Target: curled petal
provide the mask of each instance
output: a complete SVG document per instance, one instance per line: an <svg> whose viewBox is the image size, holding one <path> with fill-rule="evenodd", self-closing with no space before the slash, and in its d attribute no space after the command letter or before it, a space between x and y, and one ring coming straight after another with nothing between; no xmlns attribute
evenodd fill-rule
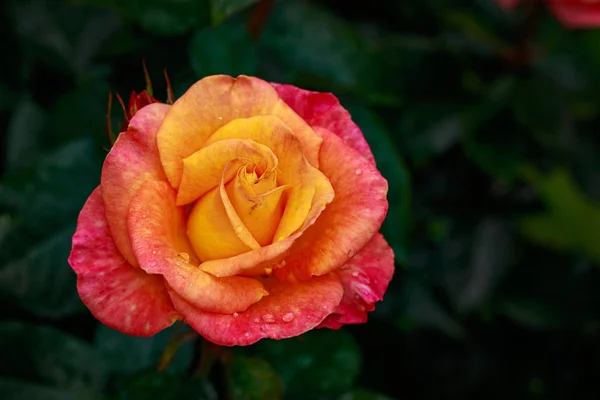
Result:
<svg viewBox="0 0 600 400"><path fill-rule="evenodd" d="M324 129L317 129L324 139L320 161L321 170L329 179L335 191L335 198L324 210L313 225L302 234L290 251L291 255L286 260L286 267L276 271L281 279L308 279L312 276L324 275L339 268L365 246L378 231L385 217L388 208L387 195L387 182L372 163L344 143L341 138Z"/></svg>
<svg viewBox="0 0 600 400"><path fill-rule="evenodd" d="M263 144L272 150L278 160L278 180L284 185L289 185L285 210L275 234L275 241L283 239L299 229L307 218L314 205L315 199L319 202L318 206L322 209L333 197L334 193L326 177L319 171L308 163L303 152L302 144L280 118L272 116L256 116L254 117L234 120L221 128L210 137L208 144L231 138L245 138Z"/></svg>
<svg viewBox="0 0 600 400"><path fill-rule="evenodd" d="M147 274L141 269L132 267L120 254L113 241L107 222L100 187L97 187L88 199L79 216L77 229L73 238L73 247L69 257L69 263L77 274L77 289L82 300L96 318L106 325L127 334L138 336L151 336L172 324L181 317L174 309L161 277Z"/></svg>
<svg viewBox="0 0 600 400"><path fill-rule="evenodd" d="M344 290L344 295L340 304L333 313L324 320L320 327L326 327L337 329L345 324L352 324L363 323L367 321L367 312L372 311L375 307L374 303L383 299L384 294L393 275L394 269L394 254L382 235L378 233L373 238L366 246L343 266L338 273L341 279Z"/></svg>
<svg viewBox="0 0 600 400"><path fill-rule="evenodd" d="M184 167L183 174L177 197L177 205L189 204L220 184L225 166L229 164L233 167L232 162L239 166L251 163L264 170L277 167L277 159L268 147L248 139L231 138L209 144L183 160ZM235 175L235 168L230 168L230 175L225 177L226 183Z"/></svg>
<svg viewBox="0 0 600 400"><path fill-rule="evenodd" d="M169 287L194 306L202 310L219 313L228 313L243 311L268 294L260 282L251 278L237 277L218 278L203 271L198 267L185 233L185 214L182 207L177 207L175 202L176 196L175 192L166 182L146 181L140 188L131 202L128 219L128 225L134 251L141 268L151 274L162 274Z"/></svg>
<svg viewBox="0 0 600 400"><path fill-rule="evenodd" d="M178 295L170 291L171 296L176 308L181 312L186 322L195 330L207 339L217 344L226 346L241 345L249 345L263 338L281 339L296 336L314 328L337 307L342 297L343 290L339 278L334 275L328 275L315 278L309 281L292 284L274 279L267 279L263 281L271 294L253 305L244 312L226 315L199 311Z"/></svg>
<svg viewBox="0 0 600 400"><path fill-rule="evenodd" d="M314 92L298 88L292 85L282 84L272 84L283 101L310 125L313 127L320 127L326 129L342 138L346 144L356 150L373 163L375 162L372 152L359 127L352 121L350 113L346 109L342 107L338 99L332 93Z"/></svg>
<svg viewBox="0 0 600 400"><path fill-rule="evenodd" d="M158 155L156 144L156 134L162 122L170 107L164 104L151 104L140 109L132 119L126 132L121 133L105 160L101 176L102 194L106 211L106 216L116 245L123 256L131 265L138 266L137 261L133 253L126 226L127 214L130 201L145 179L166 180Z"/></svg>
<svg viewBox="0 0 600 400"><path fill-rule="evenodd" d="M312 165L317 166L321 138L296 114L281 100L271 85L257 78L241 76L236 79L223 75L205 77L195 84L180 98L174 103L158 134L158 146L163 167L171 185L176 188L180 185L183 172L183 160L204 146L209 137L221 127L233 120L258 115L278 115L288 126L293 127L295 134L301 142L307 159Z"/></svg>

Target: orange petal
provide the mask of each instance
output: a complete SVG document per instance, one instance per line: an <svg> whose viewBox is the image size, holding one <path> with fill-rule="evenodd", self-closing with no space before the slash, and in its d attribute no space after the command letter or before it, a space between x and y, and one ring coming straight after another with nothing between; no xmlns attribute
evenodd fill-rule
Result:
<svg viewBox="0 0 600 400"><path fill-rule="evenodd" d="M127 261L134 266L138 265L132 250L126 224L128 208L132 198L145 179L166 180L158 154L158 150L156 146L156 134L170 106L163 104L151 104L139 110L131 121L127 131L119 135L117 140L105 160L101 176L102 194L106 211L106 215L116 246Z"/></svg>
<svg viewBox="0 0 600 400"><path fill-rule="evenodd" d="M199 311L175 293L169 292L176 308L181 313L188 324L205 338L217 344L227 346L252 344L263 338L282 339L300 335L314 328L337 307L341 300L343 291L339 278L333 274L314 278L309 281L292 284L271 278L263 280L271 294L253 305L244 312L226 315Z"/></svg>
<svg viewBox="0 0 600 400"><path fill-rule="evenodd" d="M132 200L129 212L128 223L133 249L142 269L151 274L162 274L170 287L193 306L209 312L228 313L243 311L268 294L260 282L251 278L237 277L218 278L204 272L195 265L195 258L190 248L185 232L185 214L182 207L176 207L176 193L166 182L146 181L140 188Z"/></svg>
<svg viewBox="0 0 600 400"><path fill-rule="evenodd" d="M387 182L370 161L348 146L336 135L319 127L317 131L324 139L320 160L321 170L329 179L335 191L335 198L325 209L317 219L314 225L307 229L296 242L290 252L292 255L286 259L286 267L274 272L281 278L309 279L311 276L322 275L339 268L367 244L378 231L385 217L388 208L387 195Z"/></svg>
<svg viewBox="0 0 600 400"><path fill-rule="evenodd" d="M217 75L204 78L195 84L180 98L174 103L158 134L158 146L162 163L169 181L173 187L179 187L184 169L183 160L204 146L208 138L218 129L233 120L258 115L277 115L289 126L293 128L304 149L304 153L311 164L317 166L319 150L322 140L311 128L282 101L269 83L253 77L241 76L236 79L223 75Z"/></svg>
<svg viewBox="0 0 600 400"><path fill-rule="evenodd" d="M278 181L283 185L289 185L285 210L275 234L275 241L280 240L288 236L300 228L306 219L313 205L313 201L315 197L326 204L333 198L333 191L326 177L307 162L302 151L302 143L279 118L272 116L256 116L249 118L242 118L232 121L215 132L210 138L207 144L230 138L246 138L265 145L274 153L278 160ZM320 192L316 193L317 188Z"/></svg>
<svg viewBox="0 0 600 400"><path fill-rule="evenodd" d="M283 195L288 186L276 186L276 171L273 171L266 176L259 178L254 171L249 174L245 168L240 168L236 177L226 187L228 197L241 222L260 245L265 246L271 244L274 235L282 215L285 203Z"/></svg>
<svg viewBox="0 0 600 400"><path fill-rule="evenodd" d="M87 200L78 218L77 229L73 237L73 245L69 258L69 263L77 274L77 289L82 301L96 318L106 325L126 334L138 336L151 336L172 324L182 317L175 311L161 276L147 274L144 270L133 267L122 257L113 240L107 222L100 187L97 187Z"/></svg>
<svg viewBox="0 0 600 400"><path fill-rule="evenodd" d="M184 169L177 197L177 205L183 205L189 203L199 198L210 190L218 186L222 178L222 174L226 165L234 160L240 166L251 162L263 170L277 166L277 159L268 147L247 139L227 139L209 144L183 160ZM235 172L232 167L230 176L225 177L226 182L232 178Z"/></svg>

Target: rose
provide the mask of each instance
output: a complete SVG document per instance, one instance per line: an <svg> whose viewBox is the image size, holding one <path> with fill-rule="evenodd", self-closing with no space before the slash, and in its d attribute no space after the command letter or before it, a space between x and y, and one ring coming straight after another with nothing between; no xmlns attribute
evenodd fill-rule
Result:
<svg viewBox="0 0 600 400"><path fill-rule="evenodd" d="M570 28L592 28L600 26L600 0L548 0L546 3L552 12L563 25ZM500 5L505 8L510 9L516 6L520 2L524 0L497 0Z"/></svg>
<svg viewBox="0 0 600 400"><path fill-rule="evenodd" d="M149 104L138 110L105 159L100 186L91 194L80 214L69 261L78 277L77 286L80 297L95 317L108 326L131 335L150 336L181 319L207 339L222 345L247 345L266 337L277 339L296 336L316 327L338 328L344 324L365 322L376 301L381 300L394 271L393 252L378 231L387 211L387 183L377 169L370 149L358 127L332 94L306 91L289 85L270 84L257 78L242 76L235 79L223 75L207 77L196 83L175 104Z"/></svg>

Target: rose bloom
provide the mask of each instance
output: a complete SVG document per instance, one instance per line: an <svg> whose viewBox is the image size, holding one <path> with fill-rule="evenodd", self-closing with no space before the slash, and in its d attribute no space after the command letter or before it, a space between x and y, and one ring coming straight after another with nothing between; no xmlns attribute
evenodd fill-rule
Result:
<svg viewBox="0 0 600 400"><path fill-rule="evenodd" d="M387 183L377 169L370 149L359 128L332 94L306 91L289 85L271 84L253 77L219 75L201 79L172 105L149 102L135 112L125 132L121 133L104 162L100 183L81 210L69 262L77 275L77 286L80 297L95 317L106 325L129 335L150 336L181 319L209 341L222 345L249 345L263 338L283 339L320 327L337 329L344 324L364 323L375 302L381 300L394 271L394 253L378 231L387 211Z"/></svg>
<svg viewBox="0 0 600 400"><path fill-rule="evenodd" d="M594 28L600 26L600 0L546 0L545 2L550 9L561 23L567 27L572 28ZM527 1L537 1L535 0L497 0L501 7L508 9L514 8L519 3Z"/></svg>

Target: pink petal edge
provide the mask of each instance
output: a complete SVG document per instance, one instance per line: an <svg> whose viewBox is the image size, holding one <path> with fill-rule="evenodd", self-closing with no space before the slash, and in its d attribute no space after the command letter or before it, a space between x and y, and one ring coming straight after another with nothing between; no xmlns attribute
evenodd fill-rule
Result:
<svg viewBox="0 0 600 400"><path fill-rule="evenodd" d="M332 274L326 276L316 277L309 281L291 284L272 278L262 280L270 294L244 312L236 313L227 315L202 312L188 303L173 291L170 292L174 305L182 314L189 325L206 339L223 346L250 345L264 338L283 339L300 335L316 327L339 305L343 292L339 277Z"/></svg>
<svg viewBox="0 0 600 400"><path fill-rule="evenodd" d="M375 161L369 145L359 127L352 121L350 113L342 106L337 98L331 93L309 91L287 84L283 84L271 83L276 90L281 99L289 106L313 128L318 127L324 128L334 133L341 138L349 146L357 151L374 164Z"/></svg>
<svg viewBox="0 0 600 400"><path fill-rule="evenodd" d="M338 272L344 289L344 295L342 301L333 314L329 315L319 327L327 327L336 330L345 324L355 324L367 322L367 313L374 310L376 302L382 300L394 272L394 253L381 234L377 233L369 243Z"/></svg>
<svg viewBox="0 0 600 400"><path fill-rule="evenodd" d="M73 245L68 262L77 274L77 288L81 299L95 317L107 326L129 335L149 337L170 326L181 317L174 309L161 276L147 274L142 270L131 266L122 256L116 248L107 223L102 197L101 188L97 187L87 200L79 216L77 229L73 237Z"/></svg>

